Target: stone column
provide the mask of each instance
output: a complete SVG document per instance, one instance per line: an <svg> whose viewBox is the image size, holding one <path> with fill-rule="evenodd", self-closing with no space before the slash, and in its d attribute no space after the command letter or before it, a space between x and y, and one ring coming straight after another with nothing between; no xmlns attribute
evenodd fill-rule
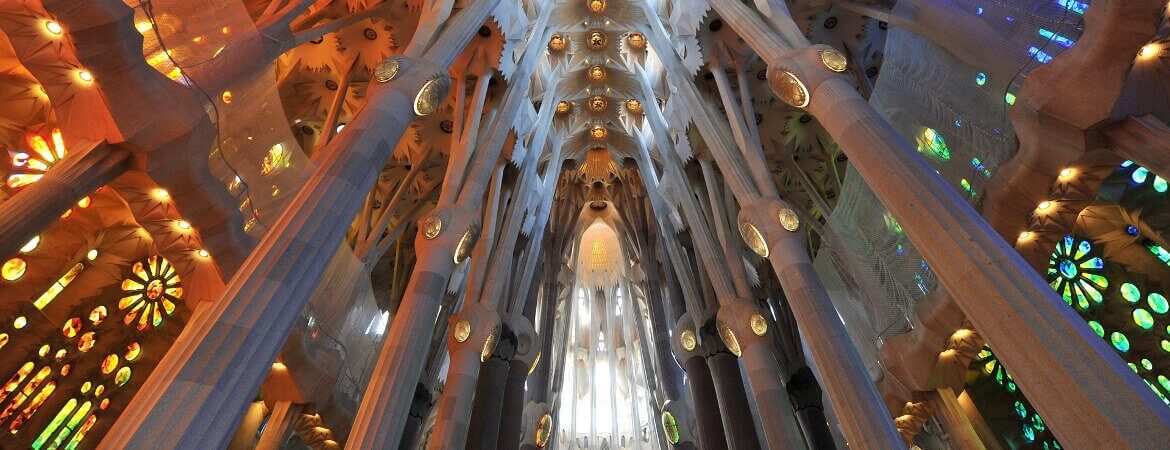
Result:
<svg viewBox="0 0 1170 450"><path fill-rule="evenodd" d="M707 360L716 392L722 421L727 441L726 446L731 449L757 449L761 448L757 435L743 379L740 374L738 362L734 356L723 349L708 356ZM714 335L707 338L714 339Z"/></svg>
<svg viewBox="0 0 1170 450"><path fill-rule="evenodd" d="M736 355L741 358L756 403L768 448L807 448L795 418L793 409L782 381L782 371L775 354L774 341L769 334L768 323L760 309L742 298L721 302L716 326L719 337L729 353L718 353L712 357ZM728 369L735 369L734 375L739 378L738 363ZM720 390L721 405L725 400ZM720 367L715 363L711 362L713 368ZM728 423L725 412L725 424ZM747 423L751 424L750 417Z"/></svg>
<svg viewBox="0 0 1170 450"><path fill-rule="evenodd" d="M436 421L428 448L433 450L456 449L464 448L467 441L477 380L482 364L493 353L502 328L499 314L480 303L476 302L465 305L464 309L450 319L451 331L448 342L450 361Z"/></svg>
<svg viewBox="0 0 1170 450"><path fill-rule="evenodd" d="M1094 447L1156 446L1151 436L1170 432L1170 411L1104 340L1100 339L1029 264L869 105L844 78L841 54L823 44L793 51L782 46L754 11L737 1L715 0L711 4L770 66L768 79L778 98L795 107L806 108L831 135L881 201L894 216L950 293L963 293L954 299L1012 372L1017 383L1060 438ZM790 275L778 270L782 280L816 279L810 264L785 262L779 265L797 267ZM860 417L832 401L848 436L851 432L848 417ZM812 338L799 312L796 316L812 350L830 341ZM825 380L831 400L842 396L834 391L839 384ZM817 360L818 369L828 377L829 370ZM831 317L832 329L840 326L834 312ZM833 310L825 297L826 316ZM798 289L785 283L785 292ZM893 435L880 438L892 443Z"/></svg>
<svg viewBox="0 0 1170 450"><path fill-rule="evenodd" d="M0 259L6 259L17 253L20 248L58 219L71 207L98 188L112 181L126 171L132 153L122 148L104 143L84 143L71 148L65 158L50 168L41 179L19 191L0 205Z"/></svg>
<svg viewBox="0 0 1170 450"><path fill-rule="evenodd" d="M497 448L497 441L500 436L501 417L503 416L506 391L516 346L515 334L505 324L502 328L493 352L483 362L477 382L471 413L468 435L475 437L466 448L489 449Z"/></svg>
<svg viewBox="0 0 1170 450"><path fill-rule="evenodd" d="M255 450L277 450L283 448L283 445L293 431L297 418L301 413L302 409L302 405L293 403L289 401L279 401L274 404L272 411L265 426L264 431Z"/></svg>
<svg viewBox="0 0 1170 450"><path fill-rule="evenodd" d="M851 445L869 448L900 448L904 446L884 404L845 328L814 270L804 242L804 234L797 231L799 223L795 211L780 199L762 199L753 204L747 204L740 210L740 233L753 250L770 260L797 322L810 356L815 363L831 402L841 421L841 426ZM750 318L720 316L740 337L754 334Z"/></svg>
<svg viewBox="0 0 1170 450"><path fill-rule="evenodd" d="M516 336L516 354L511 360L503 395L503 405L499 420L499 436L497 440L496 448L503 449L514 449L519 448L522 438L524 408L526 397L526 383L530 369L533 364L539 350L541 341L537 337L528 317L521 316L513 321L513 330ZM552 359L551 354L543 358ZM551 322L553 318L545 318Z"/></svg>
<svg viewBox="0 0 1170 450"><path fill-rule="evenodd" d="M200 311L188 324L159 364L169 369L154 371L103 440L103 447L163 448L198 442L209 447L223 447L267 373L273 360L344 238L349 218L354 216L401 135L414 118L414 98L445 98L446 71L424 60L396 56L385 64L398 64L397 73L386 82L371 82L368 100L361 113L327 146L317 169L229 283L222 298ZM426 83L436 90L431 94L418 95Z"/></svg>
<svg viewBox="0 0 1170 450"><path fill-rule="evenodd" d="M696 417L699 448L710 449L725 448L727 443L714 383L704 354L705 350L700 344L690 314L683 314L675 326L675 339L672 340L671 347L677 358L682 360L682 365L688 376L687 387L690 395L692 408Z"/></svg>
<svg viewBox="0 0 1170 450"><path fill-rule="evenodd" d="M982 450L986 448L976 433L974 428L961 407L953 390L947 386L933 391L927 392L926 397L927 402L933 410L935 417L941 421L950 435L951 443L957 448Z"/></svg>
<svg viewBox="0 0 1170 450"><path fill-rule="evenodd" d="M410 450L414 449L420 428L433 405L432 400L432 395L430 389L422 383L418 383L409 410L401 440L398 448L401 450Z"/></svg>
<svg viewBox="0 0 1170 450"><path fill-rule="evenodd" d="M789 398L795 410L796 417L810 449L819 450L832 450L836 448L835 442L826 417L822 401L822 391L812 371L808 366L804 366L787 381L786 390Z"/></svg>

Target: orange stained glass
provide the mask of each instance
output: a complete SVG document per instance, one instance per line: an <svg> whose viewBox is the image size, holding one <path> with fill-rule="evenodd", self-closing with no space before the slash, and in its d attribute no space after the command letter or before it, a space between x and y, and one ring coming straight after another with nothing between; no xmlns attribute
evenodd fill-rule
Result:
<svg viewBox="0 0 1170 450"><path fill-rule="evenodd" d="M136 262L132 267L132 276L123 280L121 287L126 295L119 300L118 309L127 312L123 322L127 325L133 325L141 331L151 326L156 327L163 323L164 315L168 316L174 313L177 301L181 299L183 292L177 272L169 261L156 255L150 257L145 261Z"/></svg>
<svg viewBox="0 0 1170 450"><path fill-rule="evenodd" d="M96 337L95 333L91 331L92 332L87 332L81 335L78 341L77 345L78 349L82 352L87 352L95 346L96 342Z"/></svg>
<svg viewBox="0 0 1170 450"><path fill-rule="evenodd" d="M101 324L107 316L108 314L107 308L104 306L98 306L93 309L90 313L88 317L92 325L96 326Z"/></svg>
<svg viewBox="0 0 1170 450"><path fill-rule="evenodd" d="M30 361L25 363L4 385L0 390L0 403L10 394L18 389L20 385L35 368L35 363Z"/></svg>
<svg viewBox="0 0 1170 450"><path fill-rule="evenodd" d="M67 354L67 350L63 348L57 351L54 357L57 361L61 361ZM64 369L69 366L67 365L62 368L64 371Z"/></svg>
<svg viewBox="0 0 1170 450"><path fill-rule="evenodd" d="M6 333L0 333L0 348L2 348L9 342L10 338L8 334Z"/></svg>
<svg viewBox="0 0 1170 450"><path fill-rule="evenodd" d="M103 360L100 367L103 374L109 374L113 372L118 366L120 362L120 357L116 354L110 354Z"/></svg>
<svg viewBox="0 0 1170 450"><path fill-rule="evenodd" d="M53 301L81 272L85 267L83 263L77 263L44 292L41 296L36 299L33 303L38 309L42 309Z"/></svg>
<svg viewBox="0 0 1170 450"><path fill-rule="evenodd" d="M105 390L106 389L104 385L99 385L95 388L93 396L97 397L101 397Z"/></svg>
<svg viewBox="0 0 1170 450"><path fill-rule="evenodd" d="M83 325L83 324L80 318L75 317L66 321L65 325L63 326L62 331L63 335L67 338L72 338L78 335Z"/></svg>
<svg viewBox="0 0 1170 450"><path fill-rule="evenodd" d="M51 134L51 142L40 135L31 135L25 140L30 150L26 151L21 149L9 150L9 154L11 162L11 172L6 182L7 186L14 189L23 187L40 180L51 167L62 159L66 153L60 130L56 129Z"/></svg>
<svg viewBox="0 0 1170 450"><path fill-rule="evenodd" d="M27 271L27 263L22 258L16 257L18 258L12 258L6 261L0 269L0 275L6 280L11 281L15 281L21 278Z"/></svg>
<svg viewBox="0 0 1170 450"><path fill-rule="evenodd" d="M56 388L56 382L49 382L34 396L29 404L20 414L15 417L8 427L9 431L15 434L24 424L43 404L50 394L54 392Z"/></svg>
<svg viewBox="0 0 1170 450"><path fill-rule="evenodd" d="M140 344L136 342L131 342L127 347L127 349L124 355L124 359L129 362L133 362L139 359L142 353L142 349Z"/></svg>
<svg viewBox="0 0 1170 450"><path fill-rule="evenodd" d="M8 405L0 414L0 422L4 421L14 413L39 388L52 371L49 366L45 366L33 377L17 395L12 398Z"/></svg>

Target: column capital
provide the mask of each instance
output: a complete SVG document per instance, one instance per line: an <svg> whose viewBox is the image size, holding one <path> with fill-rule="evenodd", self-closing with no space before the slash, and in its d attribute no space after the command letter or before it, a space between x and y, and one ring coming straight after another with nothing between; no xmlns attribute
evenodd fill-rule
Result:
<svg viewBox="0 0 1170 450"><path fill-rule="evenodd" d="M741 237L755 253L762 257L772 259L775 270L780 271L792 264L808 259L805 248L805 234L798 231L802 224L795 208L790 204L778 198L772 197L760 197L743 205L738 216L738 225Z"/></svg>
<svg viewBox="0 0 1170 450"><path fill-rule="evenodd" d="M450 323L451 337L448 341L449 354L454 355L462 351L469 351L479 353L481 362L485 361L495 353L503 335L506 331L500 315L496 311L476 302L467 302L461 311L449 319ZM507 345L514 349L514 336L513 343ZM507 334L512 335L509 330Z"/></svg>
<svg viewBox="0 0 1170 450"><path fill-rule="evenodd" d="M416 253L420 255L443 255L451 259L456 264L461 262L469 256L478 240L480 227L479 220L479 215L465 208L454 205L440 205L421 218L416 225L418 229L415 241Z"/></svg>
<svg viewBox="0 0 1170 450"><path fill-rule="evenodd" d="M762 310L747 298L736 298L729 300L721 301L717 316L716 324L719 337L723 343L732 354L738 357L743 355L743 349L759 344L771 346L771 338L765 338L769 332L774 332L772 325L764 315Z"/></svg>
<svg viewBox="0 0 1170 450"><path fill-rule="evenodd" d="M838 78L846 79L847 59L840 51L823 44L818 44L789 52L768 67L767 77L770 88L778 98L794 107L806 108L815 100L814 95L821 84L830 79Z"/></svg>

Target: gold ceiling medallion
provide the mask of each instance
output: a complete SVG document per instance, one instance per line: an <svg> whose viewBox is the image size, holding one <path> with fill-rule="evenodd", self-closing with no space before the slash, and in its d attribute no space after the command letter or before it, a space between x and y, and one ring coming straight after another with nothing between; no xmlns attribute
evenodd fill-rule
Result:
<svg viewBox="0 0 1170 450"><path fill-rule="evenodd" d="M630 99L625 102L625 106L627 111L633 114L643 114L643 109L641 104L638 100L634 99Z"/></svg>
<svg viewBox="0 0 1170 450"><path fill-rule="evenodd" d="M629 34L627 38L627 42L631 48L642 49L646 47L647 41L646 37L642 33L638 32L634 32Z"/></svg>
<svg viewBox="0 0 1170 450"><path fill-rule="evenodd" d="M600 13L605 11L607 6L607 0L586 0L586 5L589 10L595 13Z"/></svg>
<svg viewBox="0 0 1170 450"><path fill-rule="evenodd" d="M569 113L572 109L572 104L566 101L559 101L556 106L556 113L561 114Z"/></svg>
<svg viewBox="0 0 1170 450"><path fill-rule="evenodd" d="M766 334L768 326L767 322L763 316L759 314L753 314L750 319L750 326L753 332L758 336L763 336Z"/></svg>
<svg viewBox="0 0 1170 450"><path fill-rule="evenodd" d="M559 52L564 51L567 47L567 41L566 37L558 33L551 36L548 46L550 50Z"/></svg>
<svg viewBox="0 0 1170 450"><path fill-rule="evenodd" d="M762 234L758 228L752 224L742 220L738 221L738 227L742 238L752 251L762 257L767 258L769 254L769 250L766 242Z"/></svg>
<svg viewBox="0 0 1170 450"><path fill-rule="evenodd" d="M461 320L457 322L453 330L453 335L457 342L464 342L470 337L471 331L471 323L467 320Z"/></svg>
<svg viewBox="0 0 1170 450"><path fill-rule="evenodd" d="M693 331L688 329L683 331L680 335L680 342L683 348L687 351L694 351L697 346L697 340L695 335Z"/></svg>
<svg viewBox="0 0 1170 450"><path fill-rule="evenodd" d="M741 349L733 330L727 325L721 322L716 324L717 326L720 336L725 345L731 353L738 357L741 356Z"/></svg>
<svg viewBox="0 0 1170 450"><path fill-rule="evenodd" d="M423 222L422 230L424 239L428 240L432 240L439 236L443 232L444 223L443 219L437 215L430 215Z"/></svg>
<svg viewBox="0 0 1170 450"><path fill-rule="evenodd" d="M479 228L473 225L467 229L459 241L453 254L453 259L454 263L459 264L469 256L475 245L479 236Z"/></svg>
<svg viewBox="0 0 1170 450"><path fill-rule="evenodd" d="M588 40L588 45L591 49L596 50L600 50L605 48L607 43L607 39L605 35L602 31L598 30L594 30L589 33Z"/></svg>
<svg viewBox="0 0 1170 450"><path fill-rule="evenodd" d="M820 52L820 58L822 63L829 69L839 73L844 72L847 68L847 59L842 53L832 49L825 49Z"/></svg>
<svg viewBox="0 0 1170 450"><path fill-rule="evenodd" d="M414 111L417 116L425 116L430 114L439 109L445 100L450 90L450 81L448 77L441 75L432 78L425 83L416 96L414 103Z"/></svg>
<svg viewBox="0 0 1170 450"><path fill-rule="evenodd" d="M383 83L388 82L394 79L402 68L402 60L398 58L392 57L378 63L374 70L374 77L376 81Z"/></svg>
<svg viewBox="0 0 1170 450"><path fill-rule="evenodd" d="M809 92L801 80L793 73L785 69L769 68L767 72L767 76L768 82L775 95L783 101L791 106L799 108L803 108L809 105Z"/></svg>
<svg viewBox="0 0 1170 450"><path fill-rule="evenodd" d="M596 125L590 129L590 135L596 139L604 139L607 135L608 131L604 126Z"/></svg>
<svg viewBox="0 0 1170 450"><path fill-rule="evenodd" d="M783 228L791 232L795 232L798 228L800 223L799 218L793 210L789 208L783 208L778 213L778 220Z"/></svg>
<svg viewBox="0 0 1170 450"><path fill-rule="evenodd" d="M605 68L599 65L594 65L588 70L588 74L589 78L596 81L600 81L606 79L606 73Z"/></svg>
<svg viewBox="0 0 1170 450"><path fill-rule="evenodd" d="M589 98L588 104L589 108L595 112L604 112L607 108L608 104L607 100L603 97L599 95L596 95Z"/></svg>

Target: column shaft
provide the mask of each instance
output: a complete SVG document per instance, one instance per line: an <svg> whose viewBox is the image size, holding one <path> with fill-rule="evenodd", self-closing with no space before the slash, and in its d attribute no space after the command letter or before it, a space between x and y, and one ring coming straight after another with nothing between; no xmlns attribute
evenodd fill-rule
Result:
<svg viewBox="0 0 1170 450"><path fill-rule="evenodd" d="M959 404L956 396L951 388L942 388L926 393L926 398L936 417L943 423L949 434L953 445L957 448L982 450L986 448L976 433L974 428Z"/></svg>
<svg viewBox="0 0 1170 450"><path fill-rule="evenodd" d="M462 348L453 352L439 406L438 414L428 449L433 450L447 450L464 448L467 441L472 405L481 364L480 355L468 348Z"/></svg>
<svg viewBox="0 0 1170 450"><path fill-rule="evenodd" d="M792 405L781 381L782 372L770 346L770 340L759 339L743 348L741 359L755 399L767 446L771 449L799 449L808 447L801 435L801 429L797 424Z"/></svg>
<svg viewBox="0 0 1170 450"><path fill-rule="evenodd" d="M399 138L414 118L411 105L415 94L434 72L433 65L412 59L394 81L370 87L369 99L362 111L326 149L316 172L309 178L227 286L224 295L192 318L159 365L169 370L155 370L101 443L110 447L169 448L197 442L209 447L223 447L266 375L276 355L346 234L346 224L356 213Z"/></svg>
<svg viewBox="0 0 1170 450"><path fill-rule="evenodd" d="M696 416L699 448L710 449L724 448L727 444L720 413L719 405L710 371L706 359L699 356L694 356L687 359L684 364L689 379L687 384L691 397L691 403Z"/></svg>
<svg viewBox="0 0 1170 450"><path fill-rule="evenodd" d="M529 368L524 361L516 359L511 361L504 390L502 410L499 420L499 433L496 448L503 449L518 449L523 439L522 432L524 428L522 423L525 400L525 384Z"/></svg>
<svg viewBox="0 0 1170 450"><path fill-rule="evenodd" d="M302 410L302 405L296 404L289 401L276 402L265 426L264 431L255 450L277 450L283 448L283 444L287 440L294 428L296 421Z"/></svg>
<svg viewBox="0 0 1170 450"><path fill-rule="evenodd" d="M743 380L741 376L737 359L734 355L724 352L719 352L707 358L717 395L719 408L726 437L726 443L727 447L734 450L743 449L757 449L761 448L757 435Z"/></svg>
<svg viewBox="0 0 1170 450"><path fill-rule="evenodd" d="M500 426L503 409L505 390L511 366L511 362L492 357L482 364L481 371L478 378L473 404L470 413L470 419L468 435L476 437L466 445L468 449L491 449L496 448L500 432Z"/></svg>

